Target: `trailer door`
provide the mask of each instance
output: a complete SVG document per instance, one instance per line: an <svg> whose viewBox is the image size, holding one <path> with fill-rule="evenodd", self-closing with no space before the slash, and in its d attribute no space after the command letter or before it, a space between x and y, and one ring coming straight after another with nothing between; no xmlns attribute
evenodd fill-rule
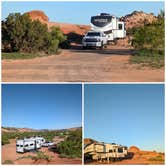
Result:
<svg viewBox="0 0 166 166"><path fill-rule="evenodd" d="M125 38L126 37L126 33L125 26L124 22L118 22L117 25L118 23L117 28L117 38Z"/></svg>

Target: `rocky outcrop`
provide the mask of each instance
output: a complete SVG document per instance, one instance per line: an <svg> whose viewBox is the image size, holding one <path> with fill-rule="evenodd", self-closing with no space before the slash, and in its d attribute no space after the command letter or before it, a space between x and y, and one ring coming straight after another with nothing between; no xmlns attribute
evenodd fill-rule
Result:
<svg viewBox="0 0 166 166"><path fill-rule="evenodd" d="M32 10L32 11L25 13L29 15L32 20L38 20L43 23L48 23L49 22L49 18L47 16L43 11L37 10Z"/></svg>
<svg viewBox="0 0 166 166"><path fill-rule="evenodd" d="M139 148L135 146L131 146L128 150L128 152L131 152L136 153L140 151L140 149Z"/></svg>
<svg viewBox="0 0 166 166"><path fill-rule="evenodd" d="M148 14L142 11L135 11L133 12L132 13L120 18L120 20L125 22L126 24L126 29L132 28L134 27L138 27L142 26L146 23L151 23L157 19L156 16L155 17L153 13Z"/></svg>

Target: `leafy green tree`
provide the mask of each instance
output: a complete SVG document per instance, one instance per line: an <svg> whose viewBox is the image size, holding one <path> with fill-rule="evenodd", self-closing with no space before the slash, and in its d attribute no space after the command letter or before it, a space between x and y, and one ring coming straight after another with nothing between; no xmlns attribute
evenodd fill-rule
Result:
<svg viewBox="0 0 166 166"><path fill-rule="evenodd" d="M21 15L20 13L12 13L4 20L2 22L2 47L4 51L17 52L26 52L30 53L39 52L43 52L50 54L50 53L54 53L58 52L59 44L63 42L67 39L66 38L61 31L59 27L51 27L49 30L46 24L42 24L40 21L36 20L32 21L29 16L29 15L25 14Z"/></svg>
<svg viewBox="0 0 166 166"><path fill-rule="evenodd" d="M165 45L165 36L164 17L164 12L161 11L157 18L154 22L150 24L146 24L142 27L137 28L133 30L133 36L132 43L133 47L137 50L136 55L140 57L133 57L137 60L135 61L141 60L141 61L146 63L147 62L153 65L155 64L156 67L162 66L164 62L164 58L165 48L164 43ZM131 33L131 30L130 31Z"/></svg>

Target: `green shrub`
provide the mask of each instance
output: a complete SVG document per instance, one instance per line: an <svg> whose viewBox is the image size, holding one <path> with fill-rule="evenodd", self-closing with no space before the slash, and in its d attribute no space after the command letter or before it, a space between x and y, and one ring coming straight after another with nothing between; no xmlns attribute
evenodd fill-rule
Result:
<svg viewBox="0 0 166 166"><path fill-rule="evenodd" d="M58 47L59 49L59 44L65 41L67 39L66 38L61 31L59 27L51 27L49 30L46 24L44 24L37 20L31 20L29 16L30 15L25 14L21 15L20 13L12 13L4 20L2 22L2 48L4 52L17 52L32 53L41 52L43 51L48 54L55 53L57 53Z"/></svg>
<svg viewBox="0 0 166 166"><path fill-rule="evenodd" d="M162 155L158 155L158 156L150 158L149 157L149 161L164 161L164 157Z"/></svg>
<svg viewBox="0 0 166 166"><path fill-rule="evenodd" d="M134 55L131 59L131 62L138 63L142 63L145 65L149 65L153 67L160 67L164 66L164 62L165 48L164 43L165 39L164 16L162 12L160 13L157 19L157 20L150 24L146 23L145 23L143 27L136 28L128 30L128 34L132 34L133 38L132 40L132 44L136 51Z"/></svg>
<svg viewBox="0 0 166 166"><path fill-rule="evenodd" d="M2 137L2 145L9 144L10 143L8 137L7 136L3 134Z"/></svg>
<svg viewBox="0 0 166 166"><path fill-rule="evenodd" d="M57 151L63 156L67 156L71 158L81 158L82 156L82 131L80 130L75 130L77 131L72 131L68 134L71 135L67 137L64 141L59 143L57 147Z"/></svg>
<svg viewBox="0 0 166 166"><path fill-rule="evenodd" d="M9 164L7 165L11 164L15 164L14 163L12 160L6 160L1 164Z"/></svg>

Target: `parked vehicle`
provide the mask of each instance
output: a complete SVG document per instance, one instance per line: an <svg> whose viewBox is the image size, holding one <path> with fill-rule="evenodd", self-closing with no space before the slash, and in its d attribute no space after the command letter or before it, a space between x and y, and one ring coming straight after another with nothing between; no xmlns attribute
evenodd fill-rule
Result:
<svg viewBox="0 0 166 166"><path fill-rule="evenodd" d="M47 141L41 145L44 147L47 147L55 145L54 144L54 143L50 141Z"/></svg>
<svg viewBox="0 0 166 166"><path fill-rule="evenodd" d="M128 152L126 146L119 145L114 143L110 144L101 142L92 142L94 143L87 144L84 148L84 155L86 156L88 153L88 156L91 156L93 160L108 160L108 161L113 159L114 160L118 159L122 159L126 157Z"/></svg>
<svg viewBox="0 0 166 166"><path fill-rule="evenodd" d="M31 138L18 139L16 142L16 152L24 153L25 152L33 150L37 150L37 149L41 148L42 144L45 143L45 139L42 137L29 137Z"/></svg>
<svg viewBox="0 0 166 166"><path fill-rule="evenodd" d="M92 16L91 19L91 30L94 31L100 31L106 34L106 35L108 39L108 41L115 41L115 40L120 38L124 38L126 37L126 33L125 24L123 21L121 21L116 17L112 15L105 13L101 13L96 16Z"/></svg>
<svg viewBox="0 0 166 166"><path fill-rule="evenodd" d="M96 47L97 49L97 47L102 49L104 45L105 47L107 44L107 38L105 34L103 32L99 31L88 31L86 35L83 37L82 44L83 48L92 47Z"/></svg>

